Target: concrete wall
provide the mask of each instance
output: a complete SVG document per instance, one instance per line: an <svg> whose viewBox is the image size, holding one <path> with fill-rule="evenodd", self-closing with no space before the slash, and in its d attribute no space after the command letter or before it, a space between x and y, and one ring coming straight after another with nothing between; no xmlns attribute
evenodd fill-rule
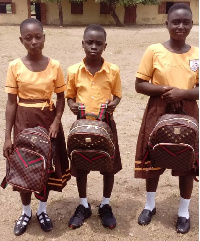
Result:
<svg viewBox="0 0 200 241"><path fill-rule="evenodd" d="M114 25L115 23L113 19L110 14L100 14L100 5L93 0L88 0L83 3L83 14L71 14L71 4L65 0L63 3L63 15L64 25L84 25L94 23L105 25L109 25L110 24ZM137 17L136 24L164 24L167 17L167 14L158 14L158 6L156 5L149 6L149 5L143 6L145 5L138 5L136 11ZM28 18L28 7L27 0L14 0L11 2L14 2L16 7L16 14L0 14L0 24L20 24L24 19ZM59 25L59 20L57 4L46 3L46 23L48 24ZM190 5L193 13L193 18L194 24L199 24L199 0L190 0ZM124 6L117 6L116 12L122 24L124 20ZM189 0L181 0L184 1L189 1Z"/></svg>
<svg viewBox="0 0 200 241"><path fill-rule="evenodd" d="M13 3L15 3L16 10L16 14L0 14L0 24L20 24L24 19L28 18L28 9L27 0L12 0Z"/></svg>
<svg viewBox="0 0 200 241"><path fill-rule="evenodd" d="M147 4L146 6L142 5L138 5L137 8L137 15L136 24L164 24L167 18L167 14L158 14L158 6L156 5L148 6ZM194 24L198 24L199 22L199 1L197 0L181 0L182 2L186 1L190 1L190 6L193 13L193 18ZM171 1L173 2L173 0L169 0L167 1ZM175 3L176 1L176 0L174 1ZM166 3L166 0L165 1Z"/></svg>
<svg viewBox="0 0 200 241"><path fill-rule="evenodd" d="M63 1L63 16L64 24L67 25L82 25L94 23L105 25L108 24L115 24L114 20L113 19L110 14L100 14L100 5L93 0L87 0L87 1L83 3L83 14L71 14L71 4L67 1ZM47 24L57 24L59 23L59 19L57 5L55 4L47 4ZM121 22L123 23L124 15L124 7L120 6L117 6L116 12Z"/></svg>

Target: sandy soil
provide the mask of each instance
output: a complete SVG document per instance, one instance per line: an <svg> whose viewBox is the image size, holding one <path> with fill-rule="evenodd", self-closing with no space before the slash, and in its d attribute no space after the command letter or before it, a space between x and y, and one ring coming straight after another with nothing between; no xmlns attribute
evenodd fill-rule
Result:
<svg viewBox="0 0 200 241"><path fill-rule="evenodd" d="M108 230L103 227L97 215L97 205L99 205L102 197L102 176L97 172L92 172L88 178L88 199L91 204L93 213L91 217L80 229L74 230L70 230L67 224L70 217L73 213L79 201L75 180L73 177L62 193L51 192L48 203L48 213L53 221L54 225L54 230L50 233L44 233L40 228L37 222L35 215L37 208L38 202L33 196L32 201L33 218L26 233L20 237L14 237L13 230L14 223L21 213L21 206L19 196L17 192L12 192L11 185L4 190L0 189L0 209L1 213L0 228L0 234L1 240L9 241L14 240L53 240L108 241L151 240L155 240L159 241L170 240L190 240L197 241L199 233L199 224L198 209L199 205L198 196L198 183L194 182L194 188L190 205L191 225L191 229L189 233L185 235L177 234L175 230L175 225L179 203L178 177L171 177L170 171L166 171L161 177L156 198L157 213L153 218L152 223L146 227L142 227L137 224L137 219L145 204L145 181L140 179L134 179L134 161L136 141L144 109L147 101L147 97L137 94L134 89L135 74L140 60L144 51L149 44L160 42L164 42L168 37L168 32L164 26L138 27L125 27L124 28L106 27L108 36L107 41L108 45L104 55L107 60L120 66L123 90L123 98L115 113L115 119L117 124L119 141L123 166L123 170L116 175L114 187L111 200L113 211L117 219L117 226L115 230ZM71 27L67 28L45 27L46 37L46 42L44 52L47 56L60 60L65 75L66 77L68 66L80 61L84 57L84 53L81 47L81 43L84 27ZM6 95L4 92L4 86L8 62L18 57L22 56L26 53L24 48L19 41L19 26L1 26L0 39L1 52L0 65L1 86L0 99L0 149L2 150L4 139L5 120L4 116L6 100ZM66 136L75 117L66 106L63 121ZM198 47L198 27L194 26L187 42ZM5 160L1 155L0 170L0 175L2 179L5 174Z"/></svg>

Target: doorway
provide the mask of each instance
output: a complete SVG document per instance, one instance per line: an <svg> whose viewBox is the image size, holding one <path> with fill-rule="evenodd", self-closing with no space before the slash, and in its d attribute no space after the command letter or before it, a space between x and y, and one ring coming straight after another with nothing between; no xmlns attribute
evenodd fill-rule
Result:
<svg viewBox="0 0 200 241"><path fill-rule="evenodd" d="M124 23L125 24L135 24L136 22L136 10L137 6L127 6L129 7L125 7Z"/></svg>
<svg viewBox="0 0 200 241"><path fill-rule="evenodd" d="M39 20L39 22L40 20L42 24L46 24L46 7L45 3L37 2L30 2L31 11L30 16L31 18L35 18Z"/></svg>

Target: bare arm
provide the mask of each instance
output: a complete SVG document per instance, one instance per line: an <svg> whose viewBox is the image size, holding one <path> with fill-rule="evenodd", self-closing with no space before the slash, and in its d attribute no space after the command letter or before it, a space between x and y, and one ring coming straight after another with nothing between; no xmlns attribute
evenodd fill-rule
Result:
<svg viewBox="0 0 200 241"><path fill-rule="evenodd" d="M178 102L184 99L194 100L198 100L199 98L199 87L195 87L195 88L187 90L183 89L174 88L168 91L164 94L163 93L163 98L166 99L167 102Z"/></svg>
<svg viewBox="0 0 200 241"><path fill-rule="evenodd" d="M13 150L12 145L11 134L13 126L15 121L17 106L17 95L15 94L8 94L8 98L7 100L5 116L6 116L6 125L5 136L5 140L3 150L3 156L7 158L8 158L10 154L11 154Z"/></svg>
<svg viewBox="0 0 200 241"><path fill-rule="evenodd" d="M138 78L136 78L135 84L135 88L137 92L145 95L152 96L160 96L164 94L164 93L170 89L172 89L172 87L161 85L154 85L142 79Z"/></svg>
<svg viewBox="0 0 200 241"><path fill-rule="evenodd" d="M107 101L108 105L107 106L107 112L112 113L113 113L113 112L117 106L120 102L121 98L117 97L118 96L113 96L113 100L112 101L110 100Z"/></svg>
<svg viewBox="0 0 200 241"><path fill-rule="evenodd" d="M49 136L53 138L56 138L59 130L59 124L60 126L62 116L64 111L65 105L64 92L60 92L62 93L57 93L56 110L56 115L53 122L50 127L49 130Z"/></svg>
<svg viewBox="0 0 200 241"><path fill-rule="evenodd" d="M74 115L78 115L78 109L79 103L76 102L75 97L74 99L70 98L67 98L67 102L70 109L74 114Z"/></svg>

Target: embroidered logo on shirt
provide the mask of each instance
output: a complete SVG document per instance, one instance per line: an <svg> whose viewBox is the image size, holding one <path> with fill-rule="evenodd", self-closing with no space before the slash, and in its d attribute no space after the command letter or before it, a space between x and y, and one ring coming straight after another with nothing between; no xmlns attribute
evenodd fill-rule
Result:
<svg viewBox="0 0 200 241"><path fill-rule="evenodd" d="M197 59L193 59L195 60L191 60L189 61L190 69L193 71L197 71L199 67L199 60Z"/></svg>

